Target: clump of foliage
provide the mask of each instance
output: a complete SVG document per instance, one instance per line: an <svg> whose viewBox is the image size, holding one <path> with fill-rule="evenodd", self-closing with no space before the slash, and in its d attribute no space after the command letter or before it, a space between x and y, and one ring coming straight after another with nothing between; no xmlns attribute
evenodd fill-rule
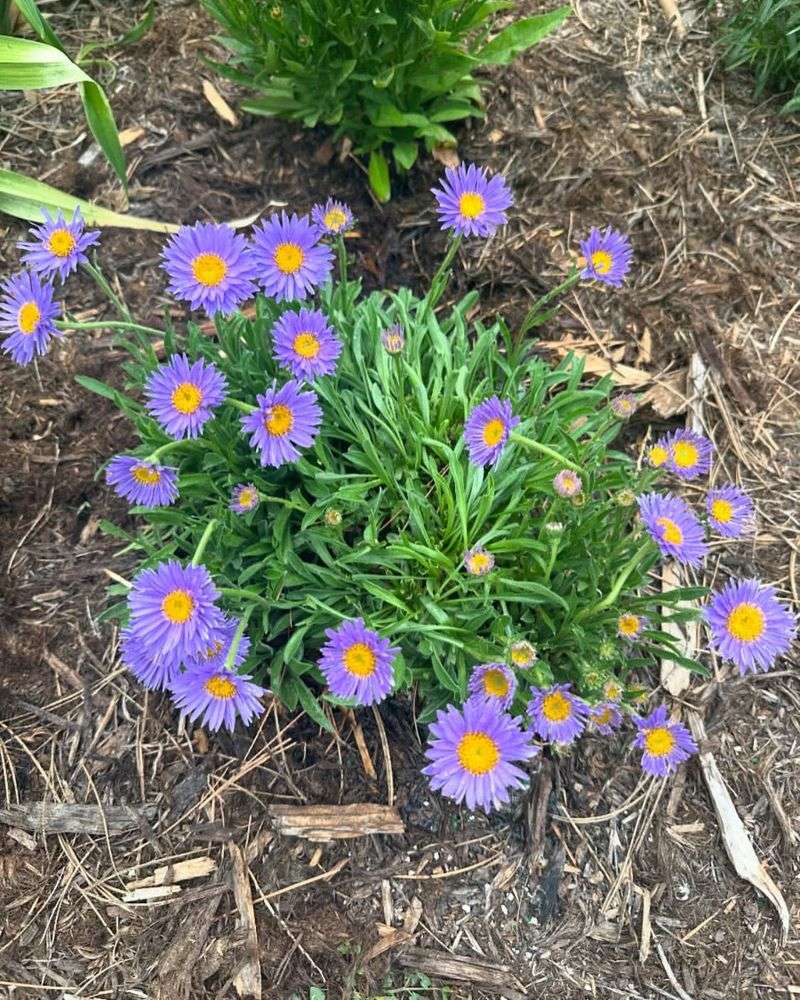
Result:
<svg viewBox="0 0 800 1000"><path fill-rule="evenodd" d="M569 6L514 22L490 37L495 15L516 6L509 0L303 0L202 0L204 6L223 28L222 40L232 53L228 65L216 65L223 74L262 95L243 104L248 112L301 120L308 128L321 124L332 126L336 137L348 136L357 154L369 155L369 178L377 197L387 200L390 195L389 166L383 150L388 147L398 170L410 170L417 158L420 146L455 145L452 123L482 114L480 81L474 75L481 67L507 63L559 26L569 13Z"/></svg>
<svg viewBox="0 0 800 1000"><path fill-rule="evenodd" d="M726 62L730 68L747 67L754 73L758 96L771 92L791 95L782 108L784 113L800 112L800 4L795 0L740 0L732 16L725 23L722 36Z"/></svg>

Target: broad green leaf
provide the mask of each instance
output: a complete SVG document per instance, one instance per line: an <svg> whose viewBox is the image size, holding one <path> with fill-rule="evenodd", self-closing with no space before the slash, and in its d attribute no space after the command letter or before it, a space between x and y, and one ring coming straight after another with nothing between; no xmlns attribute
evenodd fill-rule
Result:
<svg viewBox="0 0 800 1000"><path fill-rule="evenodd" d="M382 152L376 150L371 153L369 162L368 173L371 188L380 202L385 203L391 198L391 189L388 164Z"/></svg>
<svg viewBox="0 0 800 1000"><path fill-rule="evenodd" d="M103 89L92 80L81 84L81 95L87 122L91 131L124 187L127 188L126 162L119 138L118 130L110 104Z"/></svg>
<svg viewBox="0 0 800 1000"><path fill-rule="evenodd" d="M7 36L0 36L0 90L31 90L62 86L66 84L90 81L90 77L70 60L62 51L54 46L31 40Z"/></svg>
<svg viewBox="0 0 800 1000"><path fill-rule="evenodd" d="M490 40L477 54L480 62L492 64L507 64L519 53L536 44L562 24L571 11L571 7L566 5L550 12L513 22Z"/></svg>
<svg viewBox="0 0 800 1000"><path fill-rule="evenodd" d="M42 222L42 208L53 214L59 210L70 214L79 207L86 222L91 225L134 229L165 233L176 233L180 227L166 222L119 213L76 197L46 184L13 171L0 169L0 211L12 216L34 222Z"/></svg>
<svg viewBox="0 0 800 1000"><path fill-rule="evenodd" d="M34 0L13 0L20 13L28 22L38 36L41 42L54 46L59 49L63 50L63 46L59 38L39 11Z"/></svg>
<svg viewBox="0 0 800 1000"><path fill-rule="evenodd" d="M394 144L392 151L395 162L398 167L409 171L413 166L417 159L418 153L418 144L415 142L399 142Z"/></svg>

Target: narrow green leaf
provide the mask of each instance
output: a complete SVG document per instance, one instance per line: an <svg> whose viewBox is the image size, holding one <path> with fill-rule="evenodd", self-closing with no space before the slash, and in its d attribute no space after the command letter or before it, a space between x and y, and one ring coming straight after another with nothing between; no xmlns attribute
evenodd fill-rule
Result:
<svg viewBox="0 0 800 1000"><path fill-rule="evenodd" d="M41 42L54 46L63 51L63 44L46 19L42 16L33 0L14 0L16 6L20 13L27 21L37 34Z"/></svg>
<svg viewBox="0 0 800 1000"><path fill-rule="evenodd" d="M551 12L515 21L492 38L478 53L478 59L483 63L506 65L520 52L536 44L562 24L571 11L571 6L565 5Z"/></svg>
<svg viewBox="0 0 800 1000"><path fill-rule="evenodd" d="M81 84L81 93L86 119L90 129L125 189L127 188L126 160L119 139L118 130L110 104L103 89L93 81L88 81Z"/></svg>
<svg viewBox="0 0 800 1000"><path fill-rule="evenodd" d="M51 45L31 40L7 36L0 36L0 90L29 90L42 89L90 80L90 78L59 49Z"/></svg>
<svg viewBox="0 0 800 1000"><path fill-rule="evenodd" d="M388 164L386 159L382 152L376 150L371 153L368 168L368 174L371 188L380 202L385 203L391 198L391 189Z"/></svg>

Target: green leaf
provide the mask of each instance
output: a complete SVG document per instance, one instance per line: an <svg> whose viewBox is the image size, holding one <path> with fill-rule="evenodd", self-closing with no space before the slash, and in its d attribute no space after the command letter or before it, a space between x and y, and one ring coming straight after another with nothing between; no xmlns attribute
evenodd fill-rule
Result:
<svg viewBox="0 0 800 1000"><path fill-rule="evenodd" d="M127 190L126 160L119 139L118 130L110 104L103 89L92 80L81 84L81 95L86 119L90 129L122 184Z"/></svg>
<svg viewBox="0 0 800 1000"><path fill-rule="evenodd" d="M329 720L321 708L316 698L312 692L300 678L294 676L293 685L301 705L305 711L317 724L330 733L334 733L334 730Z"/></svg>
<svg viewBox="0 0 800 1000"><path fill-rule="evenodd" d="M70 60L61 50L51 45L31 40L7 36L0 36L0 90L27 90L42 89L86 81L90 81L90 77Z"/></svg>
<svg viewBox="0 0 800 1000"><path fill-rule="evenodd" d="M95 225L134 229L165 233L178 232L179 226L156 220L121 214L76 197L37 180L27 177L14 171L0 169L0 211L12 216L34 222L42 222L42 208L53 214L59 210L72 214L75 208L80 208L85 221L91 225Z"/></svg>
<svg viewBox="0 0 800 1000"><path fill-rule="evenodd" d="M571 11L571 6L565 5L554 11L513 22L490 40L478 53L478 58L482 63L506 65L520 52L536 44L562 24Z"/></svg>
<svg viewBox="0 0 800 1000"><path fill-rule="evenodd" d="M21 15L25 18L36 33L41 41L63 50L63 45L59 38L39 11L34 0L14 0L16 6Z"/></svg>
<svg viewBox="0 0 800 1000"><path fill-rule="evenodd" d="M411 170L418 157L418 144L415 142L399 142L394 144L392 151L395 162L399 169Z"/></svg>
<svg viewBox="0 0 800 1000"><path fill-rule="evenodd" d="M99 50L134 44L142 39L153 26L155 19L155 0L148 0L148 4L144 15L133 27L120 37L108 40L88 43L82 46L76 60L80 64L90 54Z"/></svg>
<svg viewBox="0 0 800 1000"><path fill-rule="evenodd" d="M386 159L381 151L375 150L370 155L368 174L371 188L380 202L385 204L391 197L391 189L388 164Z"/></svg>

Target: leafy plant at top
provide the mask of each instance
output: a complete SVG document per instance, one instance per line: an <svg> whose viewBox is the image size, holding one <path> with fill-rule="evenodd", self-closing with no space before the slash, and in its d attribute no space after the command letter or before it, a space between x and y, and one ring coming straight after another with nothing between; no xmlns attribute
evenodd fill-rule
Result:
<svg viewBox="0 0 800 1000"><path fill-rule="evenodd" d="M376 195L384 201L390 197L389 167L383 151L389 146L397 170L411 169L422 146L456 145L452 123L482 114L480 84L473 74L483 66L506 63L559 26L569 13L569 6L513 22L490 38L494 15L514 7L512 0L315 0L202 0L204 6L223 27L222 41L232 52L228 65L214 64L221 73L262 95L243 104L248 112L301 120L308 128L321 124L332 126L336 137L348 136L358 154L369 155L369 180Z"/></svg>
<svg viewBox="0 0 800 1000"><path fill-rule="evenodd" d="M784 113L800 112L800 4L795 0L737 0L734 12L724 24L721 38L727 65L731 68L745 66L751 69L755 76L757 95L772 92L792 95L782 108Z"/></svg>

